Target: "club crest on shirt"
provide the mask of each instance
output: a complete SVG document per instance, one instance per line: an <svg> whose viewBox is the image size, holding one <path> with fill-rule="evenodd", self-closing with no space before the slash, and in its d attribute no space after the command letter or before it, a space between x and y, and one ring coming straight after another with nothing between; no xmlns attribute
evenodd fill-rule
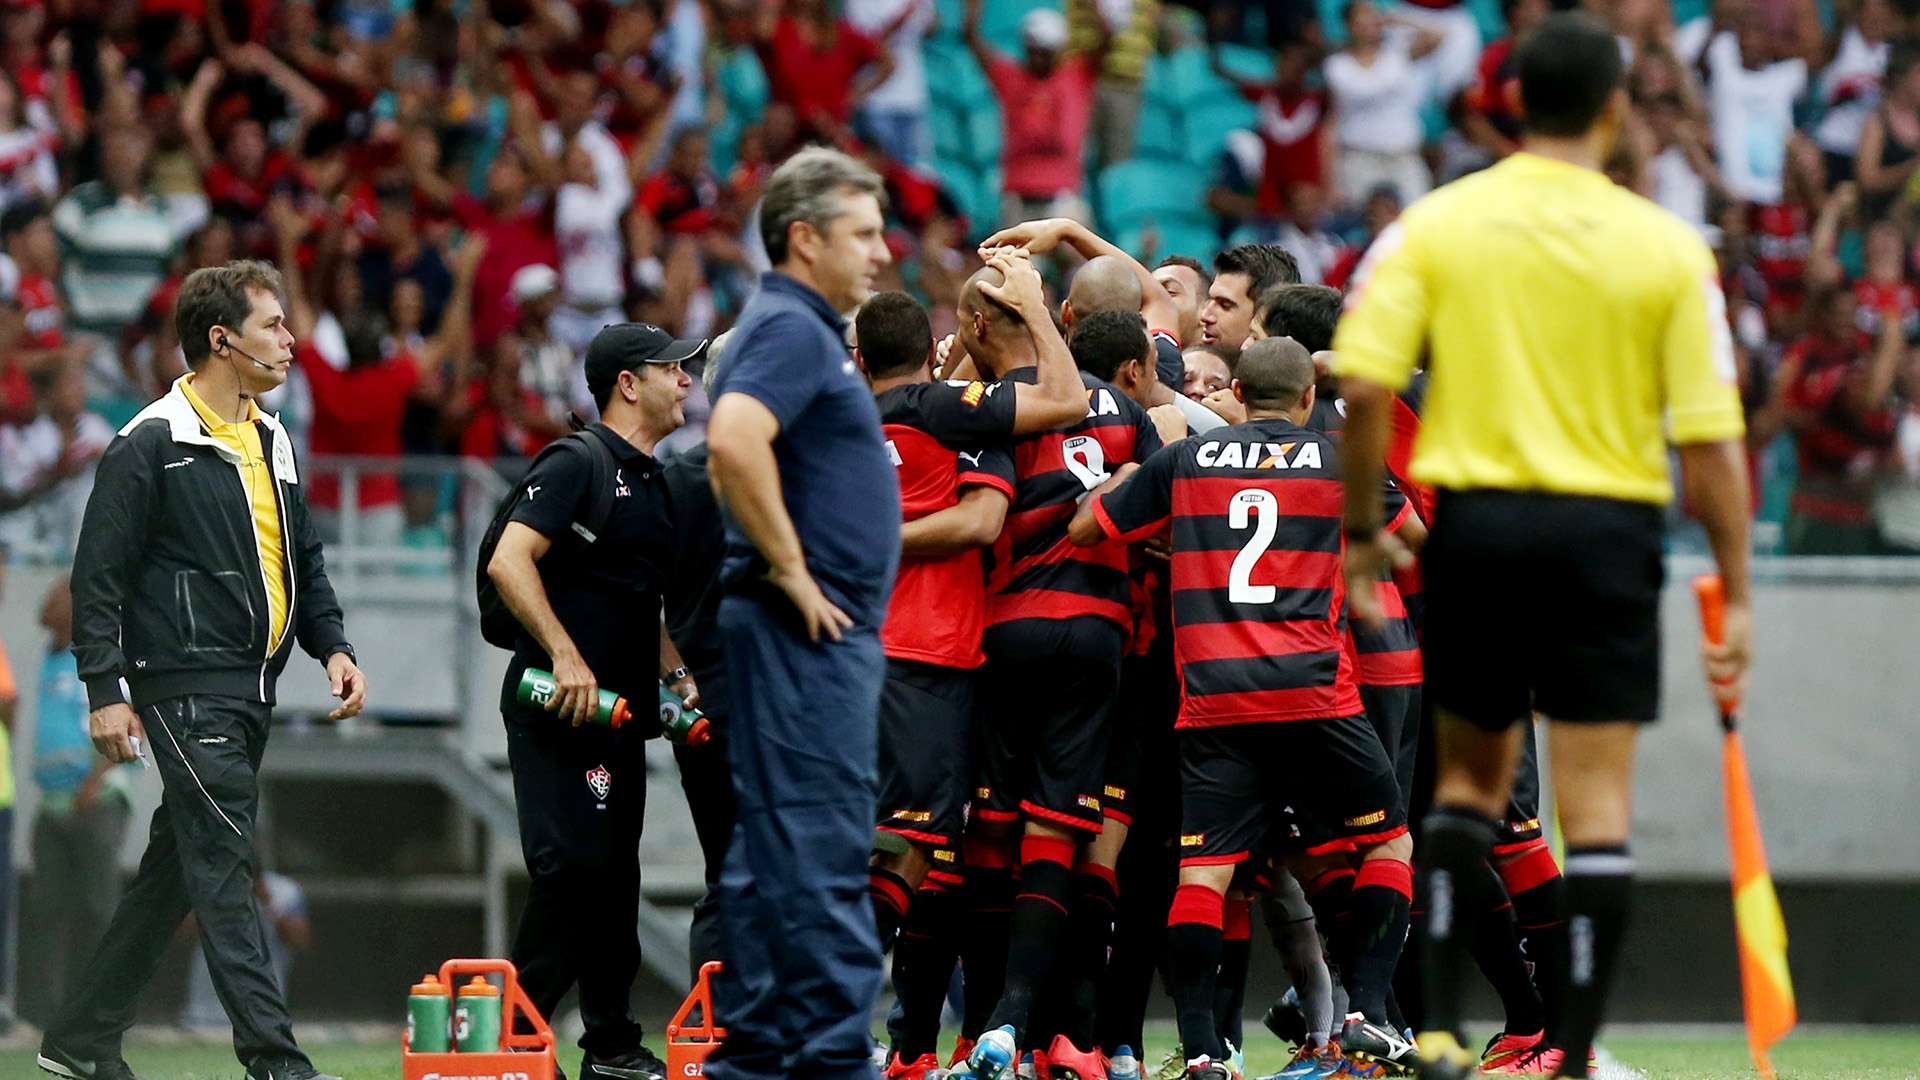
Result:
<svg viewBox="0 0 1920 1080"><path fill-rule="evenodd" d="M604 800L610 792L612 778L610 773L602 764L587 771L586 776L586 782L589 789L596 798Z"/></svg>

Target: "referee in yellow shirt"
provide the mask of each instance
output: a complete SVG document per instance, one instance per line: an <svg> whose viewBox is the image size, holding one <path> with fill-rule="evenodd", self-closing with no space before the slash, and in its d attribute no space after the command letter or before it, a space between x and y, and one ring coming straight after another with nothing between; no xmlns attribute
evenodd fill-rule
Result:
<svg viewBox="0 0 1920 1080"><path fill-rule="evenodd" d="M1347 570L1355 617L1379 618L1372 583L1385 551L1378 493L1392 398L1425 355L1430 379L1411 475L1440 493L1424 561L1427 692L1436 728L1436 793L1417 851L1426 909L1427 1032L1419 1036L1424 1076L1454 1078L1472 1071L1476 1057L1461 1046L1459 1010L1478 883L1508 796L1525 726L1536 711L1548 718L1553 783L1565 842L1570 951L1565 1001L1536 1069L1583 1078L1627 916L1633 864L1628 848L1632 770L1638 726L1655 719L1659 694L1659 598L1663 580L1661 507L1672 498L1666 446L1678 444L1690 507L1705 525L1727 589L1726 644L1706 652L1708 675L1729 694L1744 680L1752 624L1748 592L1748 487L1731 345L1713 258L1698 234L1676 217L1609 181L1600 171L1628 109L1617 44L1604 26L1581 14L1553 14L1519 44L1518 62L1527 129L1523 152L1421 199L1374 243L1335 339L1336 363L1348 409L1346 471Z"/></svg>

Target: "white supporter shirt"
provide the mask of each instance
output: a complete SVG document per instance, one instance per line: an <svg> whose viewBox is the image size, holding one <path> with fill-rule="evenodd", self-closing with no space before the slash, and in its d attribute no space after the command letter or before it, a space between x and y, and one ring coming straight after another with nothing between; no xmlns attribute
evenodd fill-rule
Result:
<svg viewBox="0 0 1920 1080"><path fill-rule="evenodd" d="M1890 50L1888 42L1869 44L1857 28L1850 26L1844 31L1835 58L1821 74L1820 90L1827 109L1815 131L1815 140L1823 151L1850 157L1855 154L1866 123L1879 103Z"/></svg>
<svg viewBox="0 0 1920 1080"><path fill-rule="evenodd" d="M929 106L929 93L926 79L922 43L932 29L936 16L933 4L925 0L847 0L844 13L849 22L863 33L874 38L908 6L915 8L900 29L884 42L894 61L893 73L866 98L864 106L882 112L925 113Z"/></svg>
<svg viewBox="0 0 1920 1080"><path fill-rule="evenodd" d="M1324 68L1336 123L1336 140L1339 148L1383 154L1417 153L1425 137L1420 115L1425 86L1414 76L1408 32L1396 27L1387 34L1371 66L1363 66L1347 51L1328 57Z"/></svg>
<svg viewBox="0 0 1920 1080"><path fill-rule="evenodd" d="M0 542L23 550L42 545L61 555L71 555L77 540L80 523L93 482L93 466L57 484L23 507L0 517ZM0 487L13 494L29 489L45 472L57 464L63 452L62 434L53 418L42 416L23 426L0 425ZM77 421L75 450L96 455L104 451L116 433L104 418L92 413L82 413Z"/></svg>
<svg viewBox="0 0 1920 1080"><path fill-rule="evenodd" d="M559 272L563 302L579 308L596 309L618 305L625 293L624 242L620 221L632 199L633 191L619 144L599 123L589 123L576 136L594 162L596 185L562 184L555 197L555 237L560 259ZM564 149L559 130L550 124L544 135L550 154Z"/></svg>
<svg viewBox="0 0 1920 1080"><path fill-rule="evenodd" d="M1805 60L1795 59L1773 62L1755 71L1745 68L1736 36L1728 31L1715 37L1706 50L1715 151L1725 185L1736 198L1770 206L1781 202L1787 143L1793 129L1793 104L1807 88L1808 76Z"/></svg>
<svg viewBox="0 0 1920 1080"><path fill-rule="evenodd" d="M1668 147L1651 160L1655 202L1697 228L1706 225L1708 188L1705 182L1694 169L1684 150L1677 145Z"/></svg>

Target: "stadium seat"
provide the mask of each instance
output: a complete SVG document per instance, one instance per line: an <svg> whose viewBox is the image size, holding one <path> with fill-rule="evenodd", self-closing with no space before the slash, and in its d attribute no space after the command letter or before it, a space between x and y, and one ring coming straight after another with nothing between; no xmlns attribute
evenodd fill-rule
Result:
<svg viewBox="0 0 1920 1080"><path fill-rule="evenodd" d="M945 188L969 219L968 239L977 241L989 235L999 223L1000 175L998 168L977 169L963 162L942 159L935 162L934 169Z"/></svg>
<svg viewBox="0 0 1920 1080"><path fill-rule="evenodd" d="M1189 163L1136 159L1108 167L1099 175L1097 185L1101 217L1109 233L1150 220L1165 220L1204 213L1204 198L1209 178L1205 171Z"/></svg>
<svg viewBox="0 0 1920 1080"><path fill-rule="evenodd" d="M965 113L936 103L929 111L928 121L931 132L935 157L939 159L962 161L970 160Z"/></svg>
<svg viewBox="0 0 1920 1080"><path fill-rule="evenodd" d="M933 100L939 105L958 110L978 108L998 109L998 101L991 84L969 51L963 46L929 42L925 48L926 75Z"/></svg>
<svg viewBox="0 0 1920 1080"><path fill-rule="evenodd" d="M1000 109L996 105L989 107L975 106L964 111L965 139L968 149L967 160L977 168L985 169L999 166L1002 158L1002 117Z"/></svg>
<svg viewBox="0 0 1920 1080"><path fill-rule="evenodd" d="M1257 130L1258 112L1254 105L1239 96L1190 105L1183 118L1184 137L1183 156L1189 163L1211 171L1225 145L1229 133L1237 129Z"/></svg>
<svg viewBox="0 0 1920 1080"><path fill-rule="evenodd" d="M1145 261L1157 261L1174 254L1190 256L1208 264L1222 247L1217 222L1211 215L1203 213L1172 216L1166 219L1127 225L1114 233L1114 242L1130 254ZM1147 250L1150 231L1152 235L1151 250Z"/></svg>
<svg viewBox="0 0 1920 1080"><path fill-rule="evenodd" d="M1167 58L1163 69L1156 74L1164 76L1164 92L1156 90L1155 95L1177 106L1184 107L1190 103L1237 95L1232 87L1212 70L1211 61L1206 48L1195 46L1177 50Z"/></svg>
<svg viewBox="0 0 1920 1080"><path fill-rule="evenodd" d="M1136 158L1170 160L1185 160L1184 122L1178 110L1157 101L1148 100L1143 102L1138 124L1135 151Z"/></svg>
<svg viewBox="0 0 1920 1080"><path fill-rule="evenodd" d="M1259 82L1271 82L1274 78L1273 55L1267 50L1257 47L1227 43L1218 46L1217 51L1222 66L1242 79Z"/></svg>

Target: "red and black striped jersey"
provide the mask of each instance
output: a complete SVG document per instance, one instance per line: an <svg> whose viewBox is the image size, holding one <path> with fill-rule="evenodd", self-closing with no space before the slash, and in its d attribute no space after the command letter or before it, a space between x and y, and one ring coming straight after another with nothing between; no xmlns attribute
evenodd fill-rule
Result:
<svg viewBox="0 0 1920 1080"><path fill-rule="evenodd" d="M1087 416L1069 428L1018 438L1008 454L984 458L1016 491L1005 529L995 547L989 581L989 625L995 627L1022 620L1104 619L1126 630L1132 626L1127 545L1116 542L1078 548L1067 539L1066 529L1081 500L1123 463L1144 461L1162 445L1148 412L1116 387L1082 371L1088 402ZM1035 382L1037 368L1016 370L1003 381Z"/></svg>
<svg viewBox="0 0 1920 1080"><path fill-rule="evenodd" d="M1094 514L1109 539L1127 541L1150 535L1171 518L1174 647L1183 689L1179 728L1352 716L1362 711L1345 639L1345 590L1343 576L1342 488L1334 440L1278 417L1242 423L1176 442L1155 455L1127 482L1100 499Z"/></svg>
<svg viewBox="0 0 1920 1080"><path fill-rule="evenodd" d="M1377 631L1356 625L1349 627L1349 643L1355 657L1356 682L1366 686L1419 685L1425 677L1416 624L1401 586L1403 579L1418 590L1417 572L1407 579L1396 573L1377 582L1377 593L1388 622ZM1430 522L1430 494L1418 487L1408 487L1404 472L1419 425L1418 407L1425 380L1424 373L1418 373L1405 394L1395 396L1386 465L1388 475L1401 494L1390 496L1388 520L1393 522L1408 501ZM1345 420L1344 400L1329 396L1317 398L1307 426L1334 436L1342 433Z"/></svg>
<svg viewBox="0 0 1920 1080"><path fill-rule="evenodd" d="M980 468L980 449L1004 444L1012 435L1015 411L1015 393L998 383L966 382L927 382L891 388L876 397L889 454L899 479L903 520L911 521L956 505L962 489L973 484L995 487L1012 499L1013 485ZM969 670L984 661L980 646L986 615L986 592L981 550L973 549L936 557L902 557L881 635L886 656Z"/></svg>

